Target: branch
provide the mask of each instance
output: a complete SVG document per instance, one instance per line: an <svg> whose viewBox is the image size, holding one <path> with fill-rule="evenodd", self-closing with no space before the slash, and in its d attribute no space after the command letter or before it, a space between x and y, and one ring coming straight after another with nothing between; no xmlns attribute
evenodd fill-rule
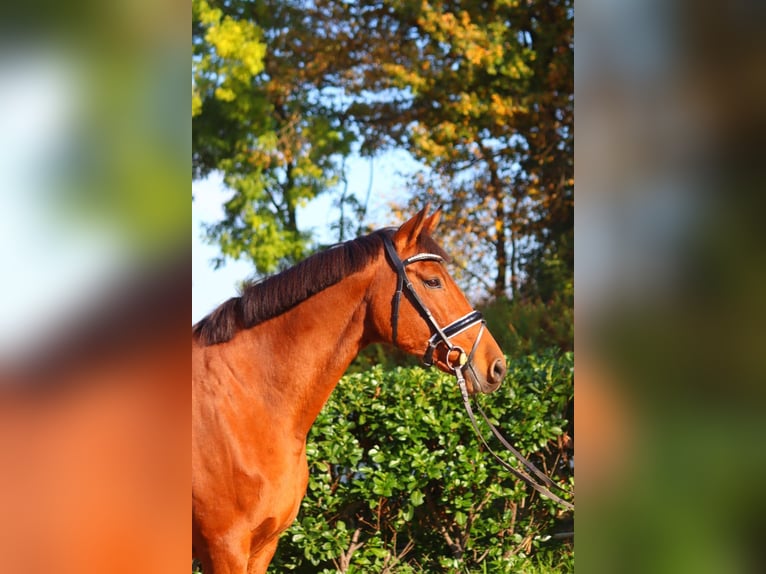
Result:
<svg viewBox="0 0 766 574"><path fill-rule="evenodd" d="M364 546L364 542L359 542L359 536L361 532L361 528L358 526L352 535L349 547L346 551L342 553L338 560L333 559L333 563L335 564L337 570L344 572L348 571L353 554L359 549Z"/></svg>
<svg viewBox="0 0 766 574"><path fill-rule="evenodd" d="M389 552L386 556L383 567L380 574L388 574L394 570L392 569L401 562L405 555L409 553L415 546L415 544L412 540L408 540L402 551L397 554L393 555ZM391 541L391 545L395 551L397 544L397 533L392 527L393 537Z"/></svg>
<svg viewBox="0 0 766 574"><path fill-rule="evenodd" d="M442 524L439 529L439 530L447 543L448 546L455 556L459 556L463 554L464 550L460 543L454 540L445 526Z"/></svg>

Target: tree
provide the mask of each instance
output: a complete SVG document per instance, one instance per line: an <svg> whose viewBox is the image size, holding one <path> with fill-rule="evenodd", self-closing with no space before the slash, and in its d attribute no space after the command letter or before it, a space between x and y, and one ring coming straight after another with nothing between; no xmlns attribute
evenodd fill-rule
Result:
<svg viewBox="0 0 766 574"><path fill-rule="evenodd" d="M195 122L195 170L222 169L235 195L226 206L226 218L208 230L226 257L249 256L262 272L293 261L304 253L309 238L296 227L295 206L331 189L343 178L343 159L353 151L369 156L386 147L404 147L426 166L414 183L413 203L421 204L426 197L444 205L448 245L466 271L465 282L489 295L549 299L556 291L570 290L573 265L573 0L430 1L416 0L305 1L229 0L217 8L218 20L195 18L195 57L207 66L194 86L205 96ZM225 89L242 65L228 72L236 55L228 54L211 28L230 28L232 21L243 27L242 38L254 37L266 45L262 71L251 73L229 93ZM342 190L338 206L364 211ZM354 229L345 218L337 225L341 237Z"/></svg>
<svg viewBox="0 0 766 574"><path fill-rule="evenodd" d="M296 208L336 185L340 174L340 160L350 152L353 135L336 112L337 100L323 85L323 68L310 62L320 58L311 39L310 22L301 11L300 2L254 2L245 0L221 2L195 0L193 4L193 176L202 177L214 170L221 171L233 195L225 205L225 218L207 228L208 239L220 245L222 255L215 263L222 264L226 257L251 259L258 273L267 273L294 263L306 255L310 236L297 227Z"/></svg>
<svg viewBox="0 0 766 574"><path fill-rule="evenodd" d="M550 293L541 287L547 261L561 262L570 276L573 269L573 17L571 0L524 2L398 2L393 18L398 21L397 52L384 67L390 75L389 86L404 90L411 96L402 102L390 128L430 169L415 182L420 190L413 202L421 202L424 196L440 200L447 207L445 220L469 273L493 296L516 295L522 282L526 280L526 294ZM487 265L494 269L494 281L482 280ZM486 257L486 246L491 246L491 257Z"/></svg>

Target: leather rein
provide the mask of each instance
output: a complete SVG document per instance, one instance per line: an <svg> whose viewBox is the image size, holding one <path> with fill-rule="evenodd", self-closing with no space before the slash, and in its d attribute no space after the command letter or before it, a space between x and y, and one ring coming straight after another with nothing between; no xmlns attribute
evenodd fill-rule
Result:
<svg viewBox="0 0 766 574"><path fill-rule="evenodd" d="M473 310L442 328L437 322L428 308L419 297L406 273L406 266L421 261L433 261L444 264L444 258L434 253L420 253L401 261L390 235L384 234L383 239L387 257L397 275L397 288L392 301L392 343L397 346L399 305L403 292L407 296L414 307L429 326L432 334L427 343L427 347L422 359L424 365L430 367L434 364L433 354L440 343L447 348L445 363L456 377L466 411L476 433L488 451L506 470L541 494L568 509L574 510L574 505L549 490L553 488L573 497L573 493L556 484L507 441L489 419L477 402L477 408L494 435L519 462L523 468L515 468L498 456L481 433L472 407L465 380L465 370L473 372L474 380L478 380L473 363L473 358L487 324L479 311ZM450 339L477 324L481 327L468 355L461 347L453 344ZM457 351L457 358L453 364L450 356Z"/></svg>

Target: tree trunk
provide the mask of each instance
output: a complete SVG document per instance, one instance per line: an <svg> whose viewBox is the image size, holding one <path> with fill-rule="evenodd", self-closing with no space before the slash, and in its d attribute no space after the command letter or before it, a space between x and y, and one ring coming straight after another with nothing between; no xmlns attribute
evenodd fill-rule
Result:
<svg viewBox="0 0 766 574"><path fill-rule="evenodd" d="M495 200L495 215L494 219L495 231L495 238L494 242L497 271L493 295L496 299L505 296L507 281L508 255L506 245L506 232L505 194L498 176L494 162L490 163L491 176L491 193Z"/></svg>

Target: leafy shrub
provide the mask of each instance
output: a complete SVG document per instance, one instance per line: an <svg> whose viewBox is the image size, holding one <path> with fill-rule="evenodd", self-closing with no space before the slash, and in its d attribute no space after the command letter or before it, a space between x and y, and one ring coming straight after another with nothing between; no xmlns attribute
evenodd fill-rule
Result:
<svg viewBox="0 0 766 574"><path fill-rule="evenodd" d="M464 411L454 378L432 369L411 368L388 371L378 367L343 378L313 426L308 441L310 483L297 520L283 536L269 572L411 573L416 572L573 572L573 550L569 543L549 538L560 522L572 516L513 478L481 446ZM573 392L573 355L547 352L511 361L505 384L494 394L480 398L487 414L526 456L566 485L574 481L560 440L568 423L563 417Z"/></svg>
<svg viewBox="0 0 766 574"><path fill-rule="evenodd" d="M487 321L488 328L502 348L513 358L520 357L552 348L573 351L574 331L574 315L571 297L564 294L556 294L546 302L539 299L498 299L479 306Z"/></svg>

